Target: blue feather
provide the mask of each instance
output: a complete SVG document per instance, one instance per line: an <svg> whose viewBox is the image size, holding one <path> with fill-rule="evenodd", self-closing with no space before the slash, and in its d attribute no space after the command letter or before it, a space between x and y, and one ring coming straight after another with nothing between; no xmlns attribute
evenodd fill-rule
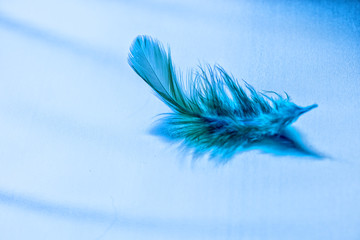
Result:
<svg viewBox="0 0 360 240"><path fill-rule="evenodd" d="M167 53L161 43L147 36L138 36L134 41L131 47L128 62L137 74L154 90L158 97L174 111L164 118L168 133L175 139L183 139L187 145L193 147L198 151L210 151L223 150L220 152L233 153L239 147L261 141L266 138L279 135L287 126L296 121L299 116L317 106L316 104L306 107L301 107L291 102L287 93L285 98L275 92L258 92L252 86L245 82L245 87L241 86L237 80L218 65L204 67L200 66L188 81L185 87L182 79L176 74L169 49Z"/></svg>

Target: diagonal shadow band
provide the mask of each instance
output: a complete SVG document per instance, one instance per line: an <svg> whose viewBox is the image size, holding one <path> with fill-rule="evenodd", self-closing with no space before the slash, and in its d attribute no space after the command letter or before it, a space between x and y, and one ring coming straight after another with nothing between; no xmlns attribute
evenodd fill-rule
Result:
<svg viewBox="0 0 360 240"><path fill-rule="evenodd" d="M68 218L76 220L80 220L98 222L106 222L115 218L116 218L116 214L111 214L113 213L75 207L54 203L30 197L3 191L0 190L0 203L4 205L15 207L30 211L37 212L42 214L55 216L64 218Z"/></svg>
<svg viewBox="0 0 360 240"><path fill-rule="evenodd" d="M35 39L56 47L61 48L78 55L90 58L99 62L107 64L112 64L118 66L120 65L121 59L118 55L111 53L110 50L103 49L99 49L74 40L68 38L59 34L53 33L49 31L30 24L26 22L12 18L0 12L0 27L4 28L30 38Z"/></svg>
<svg viewBox="0 0 360 240"><path fill-rule="evenodd" d="M111 227L131 229L140 229L143 231L152 231L164 233L189 234L193 235L202 234L200 235L224 234L228 228L225 223L201 222L190 220L184 220L145 218L130 216L120 215L115 212L111 212L73 206L47 201L32 197L0 190L0 205L20 209L25 211L50 217L82 222L86 222L96 224L107 224L111 223ZM240 230L240 226L236 228Z"/></svg>

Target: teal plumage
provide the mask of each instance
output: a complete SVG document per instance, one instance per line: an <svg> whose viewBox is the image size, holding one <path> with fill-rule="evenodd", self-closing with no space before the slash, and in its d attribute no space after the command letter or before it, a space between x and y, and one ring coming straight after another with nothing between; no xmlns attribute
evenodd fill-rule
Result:
<svg viewBox="0 0 360 240"><path fill-rule="evenodd" d="M301 107L291 102L287 94L283 97L273 92L258 92L252 86L245 82L245 87L241 87L238 81L221 67L217 65L213 66L199 67L196 73L192 75L191 79L187 79L187 86L176 72L171 59L170 49L167 53L160 42L147 36L138 36L134 41L130 49L128 61L130 65L134 70L155 92L159 98L174 111L166 115L163 119L168 132L172 138L184 140L187 145L202 151L210 151L214 152L231 153L241 146L260 141L265 138L279 135L281 131L293 122L302 114L316 107L316 104L306 107Z"/></svg>

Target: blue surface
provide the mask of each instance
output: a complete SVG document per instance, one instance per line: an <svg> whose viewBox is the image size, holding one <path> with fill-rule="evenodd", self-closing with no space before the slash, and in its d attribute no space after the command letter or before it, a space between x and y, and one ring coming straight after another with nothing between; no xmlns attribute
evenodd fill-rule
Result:
<svg viewBox="0 0 360 240"><path fill-rule="evenodd" d="M360 6L358 2L312 1L156 1L47 1L13 1L0 1L0 158L0 239L277 239L360 239L360 137L359 113L360 69ZM150 35L171 46L173 59L177 67L186 71L200 63L220 64L237 78L245 80L260 90L286 91L301 107L316 103L320 106L299 119L294 125L307 145L328 157L322 160L291 154L274 154L270 151L262 152L256 149L238 154L223 166L204 158L193 161L191 155L171 143L149 133L157 114L170 111L152 92L127 64L127 56L131 42L139 34Z"/></svg>

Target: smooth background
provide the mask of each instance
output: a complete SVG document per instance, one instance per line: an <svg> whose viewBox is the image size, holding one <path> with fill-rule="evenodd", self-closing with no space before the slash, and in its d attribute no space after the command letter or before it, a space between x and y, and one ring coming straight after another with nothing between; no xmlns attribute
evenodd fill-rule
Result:
<svg viewBox="0 0 360 240"><path fill-rule="evenodd" d="M360 239L360 127L359 123L360 59L360 3L353 1L249 1L142 1L90 0L34 1L1 0L0 8L0 239L250 239L342 239L353 240ZM260 90L286 91L298 105L304 106L317 103L319 107L304 115L295 124L307 145L329 157L321 160L289 153L280 155L253 150L239 154L224 165L204 158L193 161L191 155L183 152L178 147L149 133L157 114L170 110L153 95L151 90L127 65L127 54L132 41L139 34L150 35L171 46L174 63L185 73L200 63L218 63L239 79L244 79Z"/></svg>

